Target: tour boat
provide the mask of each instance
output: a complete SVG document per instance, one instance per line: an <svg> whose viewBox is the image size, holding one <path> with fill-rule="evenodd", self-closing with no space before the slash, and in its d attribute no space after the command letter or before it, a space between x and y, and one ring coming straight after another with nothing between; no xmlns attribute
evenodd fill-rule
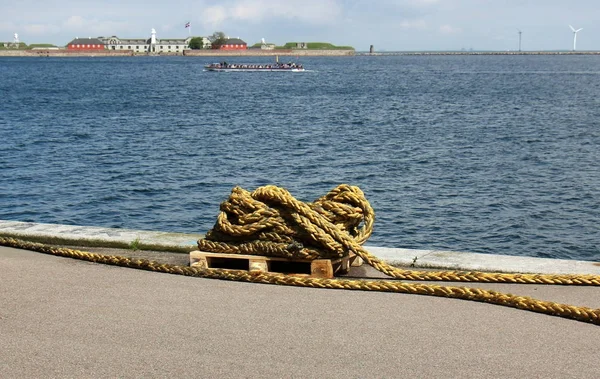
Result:
<svg viewBox="0 0 600 379"><path fill-rule="evenodd" d="M305 71L302 65L293 62L287 63L259 64L230 63L224 62L219 63L213 63L204 66L206 71L231 72L300 72Z"/></svg>

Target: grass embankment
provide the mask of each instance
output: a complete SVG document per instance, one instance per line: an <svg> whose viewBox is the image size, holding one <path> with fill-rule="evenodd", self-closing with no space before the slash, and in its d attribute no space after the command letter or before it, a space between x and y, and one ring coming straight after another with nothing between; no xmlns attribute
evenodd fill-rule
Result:
<svg viewBox="0 0 600 379"><path fill-rule="evenodd" d="M307 49L332 50L337 50L335 49L344 50L354 50L354 48L350 46L336 46L330 43L320 42L306 42ZM281 48L288 49L292 49L297 48L298 42L288 42Z"/></svg>
<svg viewBox="0 0 600 379"><path fill-rule="evenodd" d="M31 50L35 48L55 48L58 46L51 44L35 44L27 45L26 43L22 42L19 43L18 47L14 47L12 42L0 42L0 50Z"/></svg>
<svg viewBox="0 0 600 379"><path fill-rule="evenodd" d="M26 50L30 48L24 43L22 41L17 47L13 46L13 43L11 42L0 42L0 50Z"/></svg>
<svg viewBox="0 0 600 379"><path fill-rule="evenodd" d="M30 49L39 48L55 48L58 46L51 44L30 44L29 47Z"/></svg>
<svg viewBox="0 0 600 379"><path fill-rule="evenodd" d="M311 50L354 50L354 48L350 46L336 46L330 43L320 42L309 42L305 44L307 45L306 49ZM288 42L282 46L276 46L275 49L304 49L297 47L299 43L297 42ZM257 43L251 46L253 48L260 48L262 44L261 43Z"/></svg>

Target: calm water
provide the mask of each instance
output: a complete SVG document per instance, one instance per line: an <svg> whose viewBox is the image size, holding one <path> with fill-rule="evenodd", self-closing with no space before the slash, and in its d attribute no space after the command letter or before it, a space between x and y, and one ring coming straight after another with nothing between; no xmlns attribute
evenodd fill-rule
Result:
<svg viewBox="0 0 600 379"><path fill-rule="evenodd" d="M600 56L395 56L384 57L302 58L308 73L204 73L201 65L220 58L149 57L131 58L0 58L0 219L37 222L202 233L214 224L219 204L236 184L250 190L269 183L285 187L302 200L311 201L343 182L362 187L378 216L370 245L578 259L600 259ZM264 58L238 59L228 61L264 63Z"/></svg>

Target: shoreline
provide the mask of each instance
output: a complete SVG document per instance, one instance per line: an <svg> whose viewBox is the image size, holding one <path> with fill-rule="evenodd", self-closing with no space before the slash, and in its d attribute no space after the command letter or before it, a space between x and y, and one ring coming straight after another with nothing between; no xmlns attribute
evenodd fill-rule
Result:
<svg viewBox="0 0 600 379"><path fill-rule="evenodd" d="M489 56L509 55L513 56L536 55L600 55L600 51L407 51L385 52L357 52L353 50L298 50L294 49L278 50L264 50L254 49L234 51L212 50L186 50L180 53L159 53L155 54L137 53L129 50L125 51L91 51L87 52L77 51L70 51L66 49L38 49L34 50L0 50L0 57L144 57L148 56L157 57L183 56L188 57L239 57L243 56L256 57L292 56L301 57L335 57L348 56L371 57L400 56Z"/></svg>
<svg viewBox="0 0 600 379"><path fill-rule="evenodd" d="M260 50L256 49L242 50L187 50L177 53L158 53L154 54L142 53L136 53L130 50L122 51L90 51L86 52L80 51L70 51L66 49L39 49L35 50L0 50L0 57L145 57L149 56L153 57L174 56L197 57L226 57L249 56L261 57L290 56L300 56L304 57L309 56L355 56L355 50Z"/></svg>
<svg viewBox="0 0 600 379"><path fill-rule="evenodd" d="M410 55L419 56L427 55L425 56L448 55L600 55L600 51L424 51L420 52L416 51L399 51L397 52L358 52L354 55L361 56L412 56Z"/></svg>
<svg viewBox="0 0 600 379"><path fill-rule="evenodd" d="M436 250L426 250L370 246L368 243L364 246L373 254L392 266L428 269L440 269L466 271L479 271L513 273L546 274L585 274L600 275L600 262L502 255ZM141 250L165 251L185 254L197 249L197 241L204 234L192 234L84 226L53 224L0 220L0 236L54 245L65 245L102 248L128 248L134 244Z"/></svg>

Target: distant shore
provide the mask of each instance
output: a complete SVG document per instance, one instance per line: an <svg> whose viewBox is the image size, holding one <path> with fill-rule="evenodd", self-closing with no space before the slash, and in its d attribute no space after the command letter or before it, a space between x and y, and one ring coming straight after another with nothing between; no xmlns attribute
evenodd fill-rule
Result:
<svg viewBox="0 0 600 379"><path fill-rule="evenodd" d="M266 50L257 49L239 50L188 50L178 53L158 53L154 54L138 53L131 51L114 51L110 50L98 51L72 51L64 49L7 50L0 50L0 57L113 57L136 56L175 56L198 57L225 57L248 56L294 56L298 57L315 56L325 57L344 56L370 56L374 57L389 56L437 56L444 55L448 56L457 55L600 55L600 51L408 51L386 52L358 52L348 49L330 49L326 50L308 49L288 49Z"/></svg>
<svg viewBox="0 0 600 379"><path fill-rule="evenodd" d="M383 56L406 55L600 55L600 51L399 51L397 52L375 52L371 53L367 52L356 52L355 55L360 56Z"/></svg>
<svg viewBox="0 0 600 379"><path fill-rule="evenodd" d="M230 56L267 56L271 57L276 56L354 56L356 52L350 49L282 49L266 50L258 49L236 50L212 50L186 50L183 55L192 57L199 56L203 57L210 56L221 56L225 57Z"/></svg>
<svg viewBox="0 0 600 379"><path fill-rule="evenodd" d="M65 49L36 49L34 50L0 50L0 56L19 57L112 57L135 56L177 56L200 57L212 57L216 56L221 57L248 56L267 56L271 57L276 56L354 56L356 51L348 49L288 49L266 50L257 49L239 50L188 50L178 53L158 53L154 54L142 53L135 53L129 50L125 51L114 51L110 50L96 51L73 51Z"/></svg>

